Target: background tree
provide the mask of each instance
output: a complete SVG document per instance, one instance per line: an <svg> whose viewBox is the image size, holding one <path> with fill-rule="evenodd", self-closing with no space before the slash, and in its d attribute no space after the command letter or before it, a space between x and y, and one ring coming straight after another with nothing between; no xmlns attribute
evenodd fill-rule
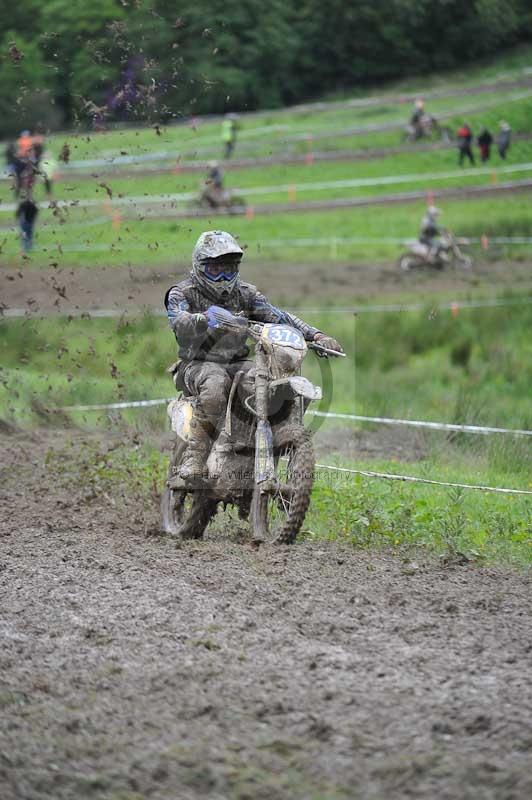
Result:
<svg viewBox="0 0 532 800"><path fill-rule="evenodd" d="M21 0L14 6L0 0L0 13L10 21L10 30L2 38L0 57L0 134L13 135L23 121L42 117L50 128L62 124L90 126L105 119L128 120L164 120L199 113L264 108L311 99L339 90L350 91L387 79L451 68L467 69L472 61L503 47L532 39L532 9L529 0L360 0L351 4L338 0L271 0L266 4L257 0L165 0L41 0Z"/></svg>

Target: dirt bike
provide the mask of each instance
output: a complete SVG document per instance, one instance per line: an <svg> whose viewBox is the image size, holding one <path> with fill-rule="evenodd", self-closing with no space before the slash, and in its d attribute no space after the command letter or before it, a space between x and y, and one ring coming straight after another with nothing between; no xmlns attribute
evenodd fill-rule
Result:
<svg viewBox="0 0 532 800"><path fill-rule="evenodd" d="M187 446L195 399L189 396L178 397L169 403L168 412L175 437L166 486L161 503L162 525L165 532L180 538L201 538L207 525L216 514L219 503L237 507L241 519L249 519L253 543L268 542L286 544L293 543L302 526L310 501L315 462L310 432L303 425L303 416L310 402L321 399L323 390L298 373L310 347L323 357L345 355L307 342L299 331L285 324L264 324L237 318L223 309L218 309L221 328L235 331L235 319L239 330L245 325L248 337L255 341L255 364L254 395L239 393L237 389L244 373L236 373L228 398L223 427L215 435L206 465L208 476L201 481L201 485L189 488L179 476L179 467Z"/></svg>
<svg viewBox="0 0 532 800"><path fill-rule="evenodd" d="M435 117L428 115L423 115L420 119L417 124L409 123L404 130L403 135L403 141L411 143L423 139L436 139L446 143L450 143L452 139L451 129L449 127L440 125Z"/></svg>
<svg viewBox="0 0 532 800"><path fill-rule="evenodd" d="M437 249L418 241L412 242L409 251L402 254L397 261L398 267L405 272L418 268L430 267L436 269L443 269L447 266L457 267L469 271L472 267L472 259L461 251L456 237L448 231L443 231L440 237L439 245Z"/></svg>
<svg viewBox="0 0 532 800"><path fill-rule="evenodd" d="M207 209L227 211L230 213L234 210L245 207L247 202L240 196L236 195L232 192L206 183L202 188L200 194L194 204Z"/></svg>

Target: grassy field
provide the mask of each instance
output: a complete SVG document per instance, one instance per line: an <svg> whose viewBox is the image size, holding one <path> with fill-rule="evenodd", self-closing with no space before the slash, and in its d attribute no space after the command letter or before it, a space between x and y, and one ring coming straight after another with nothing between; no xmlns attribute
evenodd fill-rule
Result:
<svg viewBox="0 0 532 800"><path fill-rule="evenodd" d="M344 345L349 359L333 363L331 410L371 415L395 416L532 429L529 387L532 381L531 307L526 305L487 309L463 309L457 317L449 311L400 314L350 315L307 313L308 321L338 338ZM174 393L165 368L174 359L175 343L163 317L146 316L136 320L84 319L13 320L0 325L3 407L16 418L31 408L161 397ZM306 374L323 385L328 376L319 372L325 364L309 355Z"/></svg>
<svg viewBox="0 0 532 800"><path fill-rule="evenodd" d="M204 159L219 151L219 120L201 121L164 129L117 130L95 135L59 134L50 141L54 153L68 140L72 159L168 151L167 172L140 176L133 166L117 167L113 174L67 172L55 188L55 198L69 202L68 208L53 209L41 204L36 247L29 257L21 258L12 215L4 206L12 200L7 182L0 184L1 265L39 277L39 271L64 270L73 275L82 267L130 268L129 276L174 263L177 279L188 272L191 248L199 233L207 228L229 228L243 244L256 281L263 264L275 265L274 278L264 289L281 302L290 282L290 306L323 307L322 293L338 266L366 264L369 272L392 267L406 240L415 238L426 203L320 211L177 219L171 200L146 208L149 196L197 192L202 174L171 171L172 161L188 152ZM435 312L432 306L452 295L452 275L445 296L427 297L421 279L404 288L404 298L426 302L426 311L398 314L353 315L318 312L307 313L308 320L343 341L349 359L333 365L331 411L532 429L530 386L532 382L531 305ZM75 425L116 429L124 425L158 438L167 425L164 407L123 412L50 414L48 409L68 405L171 396L174 389L164 369L175 358L175 344L163 318L149 316L127 319L0 319L0 419L24 425ZM530 499L409 485L319 473L307 525L306 536L340 536L358 546L427 546L447 555L529 562L532 519ZM498 171L502 161L495 154L488 172L429 181L427 176L456 170L457 153L453 148L351 160L227 170L227 185L239 189L250 205L379 195L412 189L430 191L532 177L532 167L508 176ZM407 446L401 464L393 458L394 433L373 459L344 447L360 433L372 437L380 429L326 421L319 432L322 442L335 442L326 462L465 483L530 488L530 445L514 438L421 434L422 449ZM406 121L412 107L395 94L423 88L419 81L394 86L380 104L359 108L330 107L278 111L244 116L237 154L248 156L319 149L364 150L399 145L401 130L340 136L345 129ZM461 237L532 236L528 194L437 201L444 211L442 222ZM482 123L496 130L499 120L506 117L515 132L532 134L531 88L494 89L489 92L427 100L427 109L436 115L453 112L447 123L454 131L469 108L490 107L466 113L476 133ZM532 54L530 47L462 76L427 78L424 87L462 87L504 75L508 80L526 77ZM164 474L164 456L149 447L112 456L109 465L93 465L102 480L118 480L126 466ZM477 243L468 248L476 261L531 260L531 246L499 246L483 251ZM313 187L308 184L405 176L415 176L400 184ZM355 281L338 283L338 293L326 305L348 306L358 302L358 288ZM514 142L508 165L532 163L532 140ZM115 209L107 202L108 188L115 198L140 197L138 207ZM323 364L309 357L305 372L316 382L324 383ZM489 287L489 278L472 273L467 286L472 295ZM94 201L88 208L78 207L77 201ZM512 300L524 299L517 285ZM299 287L299 300L294 303L294 286Z"/></svg>
<svg viewBox="0 0 532 800"><path fill-rule="evenodd" d="M215 216L199 219L144 219L116 221L110 213L91 218L78 209L71 209L63 225L57 218L47 221L38 231L35 250L23 261L24 269L38 269L51 263L71 267L103 264L142 266L148 261L153 265L171 262L182 265L189 263L192 244L203 229L229 229L245 247L247 260L303 263L332 262L336 259L350 259L393 264L402 249L401 243L386 243L387 236L406 240L415 238L426 205L422 202L379 208L365 208L276 214L232 217ZM525 193L470 200L447 200L439 202L444 211L442 222L462 237L532 236L532 224ZM530 257L530 247L522 246L496 248L481 254L477 245L472 250L474 257L508 257L515 259ZM4 263L21 264L17 236L7 230L0 241ZM342 242L344 238L356 238L351 242ZM307 243L290 241L311 239Z"/></svg>

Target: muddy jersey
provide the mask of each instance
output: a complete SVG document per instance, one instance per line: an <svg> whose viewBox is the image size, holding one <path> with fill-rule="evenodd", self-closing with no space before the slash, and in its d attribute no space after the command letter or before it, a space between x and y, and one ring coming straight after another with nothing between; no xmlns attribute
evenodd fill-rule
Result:
<svg viewBox="0 0 532 800"><path fill-rule="evenodd" d="M211 305L221 305L234 314L242 313L249 319L267 323L287 324L299 330L309 342L313 339L318 330L291 314L275 307L252 285L240 281L230 296L223 301L208 294L191 276L177 285L170 288L165 297L165 304L170 325L175 334L179 347L179 357L187 361L200 360L227 363L244 359L249 355L249 348L246 343L247 336L246 332L228 331L217 329L209 329L204 314Z"/></svg>

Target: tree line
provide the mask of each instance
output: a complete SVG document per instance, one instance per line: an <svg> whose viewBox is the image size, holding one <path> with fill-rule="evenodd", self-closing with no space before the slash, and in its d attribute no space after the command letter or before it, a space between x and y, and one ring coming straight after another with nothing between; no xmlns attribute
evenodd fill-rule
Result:
<svg viewBox="0 0 532 800"><path fill-rule="evenodd" d="M163 122L196 114L271 108L312 99L338 91L352 91L393 78L454 68L467 70L474 60L493 55L498 49L532 39L532 8L529 0L357 0L351 3L338 0L268 0L107 0L18 0L17 4L0 0L4 32L0 49L0 135L8 136L40 122L46 130L71 125L88 128L110 120Z"/></svg>

